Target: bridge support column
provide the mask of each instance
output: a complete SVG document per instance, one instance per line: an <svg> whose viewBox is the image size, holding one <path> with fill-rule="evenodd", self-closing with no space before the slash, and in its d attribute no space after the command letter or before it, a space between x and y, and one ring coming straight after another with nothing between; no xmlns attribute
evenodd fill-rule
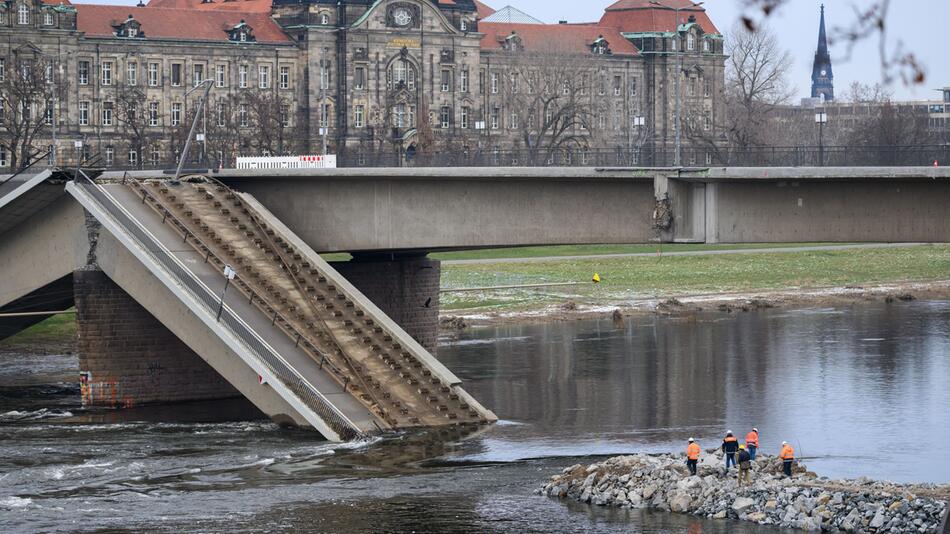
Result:
<svg viewBox="0 0 950 534"><path fill-rule="evenodd" d="M424 254L402 255L382 254L355 255L350 262L335 262L331 265L395 322L431 353L435 354L438 342L439 314L440 261L430 259Z"/></svg>
<svg viewBox="0 0 950 534"><path fill-rule="evenodd" d="M205 362L100 270L74 271L73 282L77 312L80 368L82 374L82 394L84 406L125 407L148 404L229 398L239 396L238 392Z"/></svg>

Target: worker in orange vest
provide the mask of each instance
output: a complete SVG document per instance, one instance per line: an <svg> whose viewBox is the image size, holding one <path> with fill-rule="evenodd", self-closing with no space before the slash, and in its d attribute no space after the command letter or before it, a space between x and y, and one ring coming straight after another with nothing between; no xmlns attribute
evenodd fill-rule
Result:
<svg viewBox="0 0 950 534"><path fill-rule="evenodd" d="M691 475L695 476L697 473L697 467L698 461L701 451L700 447L693 438L689 438L687 450L687 465Z"/></svg>
<svg viewBox="0 0 950 534"><path fill-rule="evenodd" d="M794 459L794 449L787 442L783 441L780 456L783 462L783 471L786 477L792 477L792 466Z"/></svg>
<svg viewBox="0 0 950 534"><path fill-rule="evenodd" d="M757 428L753 428L752 431L747 434L746 439L746 447L752 460L755 460L757 448L759 447L759 436Z"/></svg>
<svg viewBox="0 0 950 534"><path fill-rule="evenodd" d="M728 471L730 466L736 466L736 455L739 449L739 442L730 429L724 439L721 447L725 457L726 467L726 471Z"/></svg>

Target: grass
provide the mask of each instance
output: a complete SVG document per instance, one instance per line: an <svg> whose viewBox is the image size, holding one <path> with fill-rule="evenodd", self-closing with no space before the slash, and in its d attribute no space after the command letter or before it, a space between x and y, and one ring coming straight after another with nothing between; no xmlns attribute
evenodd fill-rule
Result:
<svg viewBox="0 0 950 534"><path fill-rule="evenodd" d="M0 341L0 347L51 342L63 342L73 340L76 334L76 316L72 313L53 316L7 339Z"/></svg>
<svg viewBox="0 0 950 534"><path fill-rule="evenodd" d="M445 263L442 268L442 288L457 288L564 282L587 282L596 271L604 279L600 285L587 284L577 287L534 290L499 290L476 293L443 294L442 309L452 310L481 308L495 310L516 309L572 300L605 304L624 299L687 294L865 284L907 280L950 280L950 246L935 245L906 248L897 248L728 255L612 258L515 263L453 265Z"/></svg>

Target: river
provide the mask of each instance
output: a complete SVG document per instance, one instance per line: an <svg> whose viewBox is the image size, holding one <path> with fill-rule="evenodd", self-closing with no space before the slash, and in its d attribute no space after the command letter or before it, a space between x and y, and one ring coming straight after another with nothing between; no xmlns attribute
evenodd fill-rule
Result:
<svg viewBox="0 0 950 534"><path fill-rule="evenodd" d="M669 514L597 508L538 497L531 492L544 479L569 465L619 453L683 449L686 437L696 437L704 447L716 446L727 428L743 435L753 424L760 429L764 449L776 452L782 439L791 442L819 474L835 477L867 477L919 482L950 483L950 464L937 460L950 438L950 301L863 303L847 308L762 311L736 314L711 313L680 318L638 317L619 324L608 320L476 328L443 337L439 357L464 380L466 389L500 416L500 423L470 436L442 433L406 434L340 446L317 441L309 432L279 428L267 421L247 420L244 402L200 403L177 409L143 409L133 412L82 413L77 407L79 389L69 383L79 370L76 356L0 352L0 516L5 532L109 530L235 532L314 531L621 532L766 533L777 529Z"/></svg>

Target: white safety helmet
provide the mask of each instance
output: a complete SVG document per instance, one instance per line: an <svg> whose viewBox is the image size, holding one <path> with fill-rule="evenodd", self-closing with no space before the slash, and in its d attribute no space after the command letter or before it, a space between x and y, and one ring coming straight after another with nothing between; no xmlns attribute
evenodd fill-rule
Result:
<svg viewBox="0 0 950 534"><path fill-rule="evenodd" d="M732 430L728 430L727 433L728 434L733 434L733 431Z"/></svg>
<svg viewBox="0 0 950 534"><path fill-rule="evenodd" d="M786 445L788 444L785 440L784 442L783 440L782 445Z"/></svg>
<svg viewBox="0 0 950 534"><path fill-rule="evenodd" d="M692 442L696 441L692 437L688 439L688 442Z"/></svg>
<svg viewBox="0 0 950 534"><path fill-rule="evenodd" d="M758 429L754 427L753 428L752 430L755 432L758 432Z"/></svg>

